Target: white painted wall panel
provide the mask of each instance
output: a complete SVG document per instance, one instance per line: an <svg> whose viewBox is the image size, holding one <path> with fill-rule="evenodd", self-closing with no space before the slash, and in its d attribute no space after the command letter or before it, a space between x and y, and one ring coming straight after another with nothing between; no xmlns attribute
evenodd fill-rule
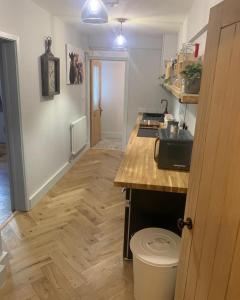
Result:
<svg viewBox="0 0 240 300"><path fill-rule="evenodd" d="M65 25L59 18L54 17L31 1L27 0L16 1L14 0L0 0L0 31L5 32L19 36L19 65L22 120L24 150L26 174L27 178L27 191L29 198L51 177L68 162L71 153L70 144L69 124L80 117L86 114L86 98L84 85L74 86L66 86L65 44L69 43L77 47L87 48L87 39L83 37L71 27ZM50 35L53 39L53 53L60 58L61 64L61 94L57 96L51 101L46 101L41 95L40 56L44 51L44 38Z"/></svg>

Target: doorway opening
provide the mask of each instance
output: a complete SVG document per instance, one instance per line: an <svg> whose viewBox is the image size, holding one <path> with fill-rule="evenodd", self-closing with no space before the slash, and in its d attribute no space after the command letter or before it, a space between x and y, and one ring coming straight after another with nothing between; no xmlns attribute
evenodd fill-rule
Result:
<svg viewBox="0 0 240 300"><path fill-rule="evenodd" d="M9 162L8 153L7 142L6 129L5 118L3 108L3 100L2 96L1 83L0 84L0 225L4 223L10 216L12 213L11 197L10 192L10 187L9 166Z"/></svg>
<svg viewBox="0 0 240 300"><path fill-rule="evenodd" d="M17 37L0 32L0 226L3 225L10 216L14 210L24 211L28 210L28 203L25 188L25 178L22 139L21 117L19 88L18 79L18 66L17 47L18 41Z"/></svg>
<svg viewBox="0 0 240 300"><path fill-rule="evenodd" d="M124 138L126 125L124 121L125 98L126 84L126 61L110 60L91 60L90 63L90 104L91 132L90 136L91 142L91 147L101 149L123 150L125 141Z"/></svg>

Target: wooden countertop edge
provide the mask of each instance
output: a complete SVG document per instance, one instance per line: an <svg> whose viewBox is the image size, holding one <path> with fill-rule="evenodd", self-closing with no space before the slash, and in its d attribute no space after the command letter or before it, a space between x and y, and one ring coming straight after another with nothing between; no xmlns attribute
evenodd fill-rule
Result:
<svg viewBox="0 0 240 300"><path fill-rule="evenodd" d="M144 184L135 183L137 184L132 183L128 183L124 182L114 181L114 186L117 187L128 188L132 189L147 190L165 192L180 193L184 194L187 193L187 189L178 187L172 187L172 188L168 186L156 186Z"/></svg>
<svg viewBox="0 0 240 300"><path fill-rule="evenodd" d="M140 182L141 181L140 179L138 183L137 181L136 183L136 178L124 180L123 177L124 172L125 174L126 166L129 166L129 162L128 159L133 147L135 146L139 125L142 115L143 114L139 113L137 118L136 123L130 135L129 141L122 161L117 172L114 182L114 186L118 187L145 190L160 191L164 192L181 193L187 193L188 187L187 189L187 184L183 184L183 186L178 186L178 184L174 184L173 186L169 185L161 184L160 185L148 183ZM181 174L181 171L176 171L176 173ZM147 142L149 138L146 138ZM168 172L170 171L165 171Z"/></svg>

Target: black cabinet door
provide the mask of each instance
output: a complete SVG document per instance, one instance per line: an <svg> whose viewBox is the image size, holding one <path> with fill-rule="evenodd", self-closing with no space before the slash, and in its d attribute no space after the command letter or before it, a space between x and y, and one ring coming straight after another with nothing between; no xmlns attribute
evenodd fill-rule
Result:
<svg viewBox="0 0 240 300"><path fill-rule="evenodd" d="M128 259L132 259L132 253L130 249L130 241L132 236L138 231L142 229L150 227L154 227L166 229L174 232L179 235L181 235L177 225L177 220L184 217L185 206L186 200L186 194L171 193L151 191L141 190L130 190L130 199L127 203L125 210L125 221L124 244L124 258Z"/></svg>

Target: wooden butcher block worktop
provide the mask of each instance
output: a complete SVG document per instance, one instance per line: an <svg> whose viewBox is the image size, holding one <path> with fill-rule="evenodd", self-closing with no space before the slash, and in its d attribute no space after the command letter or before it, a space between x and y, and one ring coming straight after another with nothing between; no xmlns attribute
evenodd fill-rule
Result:
<svg viewBox="0 0 240 300"><path fill-rule="evenodd" d="M157 165L154 159L154 149L155 139L153 138L137 137L140 121L142 118L142 114L139 114L136 124L131 134L124 158L117 173L114 183L115 186L137 189L151 190L160 191L182 193L187 193L189 173L188 172L174 171L162 170L158 169Z"/></svg>

